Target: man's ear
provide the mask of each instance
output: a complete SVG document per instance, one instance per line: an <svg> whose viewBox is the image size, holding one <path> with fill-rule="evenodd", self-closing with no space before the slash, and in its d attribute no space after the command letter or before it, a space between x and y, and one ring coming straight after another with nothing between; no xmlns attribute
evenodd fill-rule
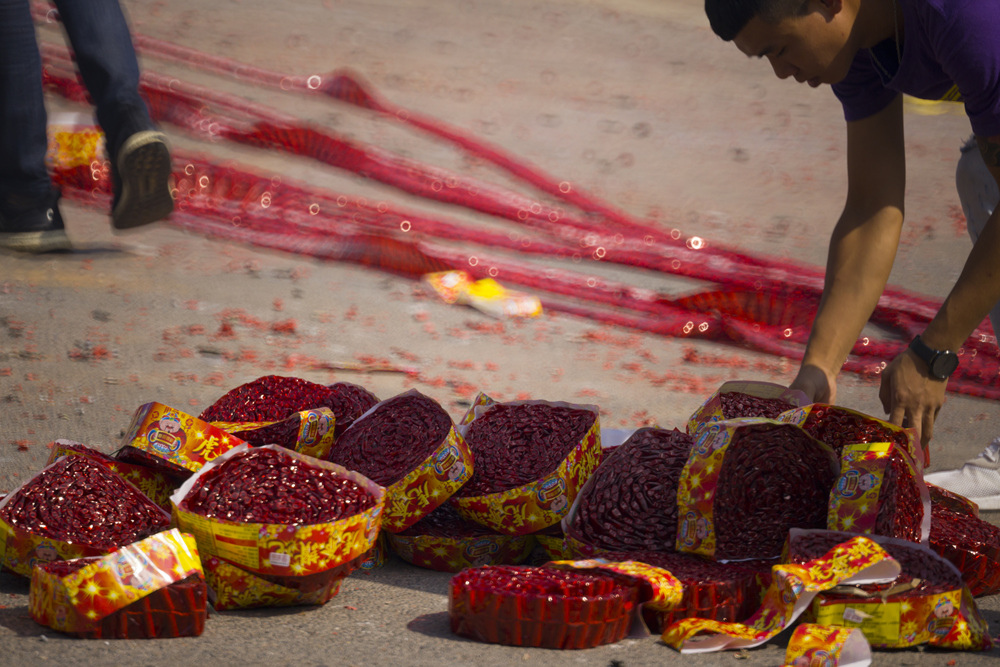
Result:
<svg viewBox="0 0 1000 667"><path fill-rule="evenodd" d="M843 0L812 0L819 4L823 12L832 17L841 12L843 8Z"/></svg>

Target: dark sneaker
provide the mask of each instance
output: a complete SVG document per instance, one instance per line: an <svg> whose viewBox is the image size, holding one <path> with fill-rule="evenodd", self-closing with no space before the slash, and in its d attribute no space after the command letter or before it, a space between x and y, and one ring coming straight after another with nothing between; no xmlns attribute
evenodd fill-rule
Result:
<svg viewBox="0 0 1000 667"><path fill-rule="evenodd" d="M8 199L0 209L0 247L23 252L41 253L73 249L64 229L64 224L58 206L59 193L54 193L51 197L41 200L22 200L16 196Z"/></svg>
<svg viewBox="0 0 1000 667"><path fill-rule="evenodd" d="M155 130L144 130L131 135L122 145L118 151L113 170L115 196L112 211L112 224L115 229L128 229L148 224L164 218L172 212L174 204L171 192L171 159L165 140L165 135Z"/></svg>

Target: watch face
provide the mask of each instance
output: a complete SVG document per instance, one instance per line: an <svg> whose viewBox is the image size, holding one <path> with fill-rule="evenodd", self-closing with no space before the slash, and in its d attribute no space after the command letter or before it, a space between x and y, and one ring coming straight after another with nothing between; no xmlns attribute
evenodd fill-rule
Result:
<svg viewBox="0 0 1000 667"><path fill-rule="evenodd" d="M949 351L945 351L937 354L929 368L932 375L938 379L947 379L956 369L959 362L957 355Z"/></svg>

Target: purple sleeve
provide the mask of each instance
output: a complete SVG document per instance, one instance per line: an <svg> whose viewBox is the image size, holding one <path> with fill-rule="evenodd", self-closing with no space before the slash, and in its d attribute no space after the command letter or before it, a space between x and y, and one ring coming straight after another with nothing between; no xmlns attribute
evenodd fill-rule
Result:
<svg viewBox="0 0 1000 667"><path fill-rule="evenodd" d="M960 96L975 133L981 136L1000 136L1000 0L912 0L904 5L907 22L903 61L895 78L886 84L881 81L868 50L859 51L846 78L832 87L842 104L846 120L853 121L867 117L883 109L900 92L924 99L949 99L954 101Z"/></svg>
<svg viewBox="0 0 1000 667"><path fill-rule="evenodd" d="M859 120L872 115L885 108L897 96L897 92L886 87L881 80L871 61L871 56L867 50L863 50L858 53L845 79L832 86L833 91L842 104L845 118L849 122Z"/></svg>
<svg viewBox="0 0 1000 667"><path fill-rule="evenodd" d="M930 35L931 46L944 70L954 81L962 95L973 130L979 136L1000 136L1000 4L993 0L961 0L953 3L962 9L955 11L952 20L945 22L945 28Z"/></svg>

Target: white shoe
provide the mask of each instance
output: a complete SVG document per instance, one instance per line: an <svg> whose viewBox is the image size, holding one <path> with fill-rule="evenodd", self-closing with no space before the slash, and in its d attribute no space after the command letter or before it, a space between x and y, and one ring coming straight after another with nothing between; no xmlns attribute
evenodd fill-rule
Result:
<svg viewBox="0 0 1000 667"><path fill-rule="evenodd" d="M981 510L1000 510L1000 437L996 437L977 457L966 462L961 469L937 472L925 475L925 481L936 485L954 493L961 495L976 503Z"/></svg>

